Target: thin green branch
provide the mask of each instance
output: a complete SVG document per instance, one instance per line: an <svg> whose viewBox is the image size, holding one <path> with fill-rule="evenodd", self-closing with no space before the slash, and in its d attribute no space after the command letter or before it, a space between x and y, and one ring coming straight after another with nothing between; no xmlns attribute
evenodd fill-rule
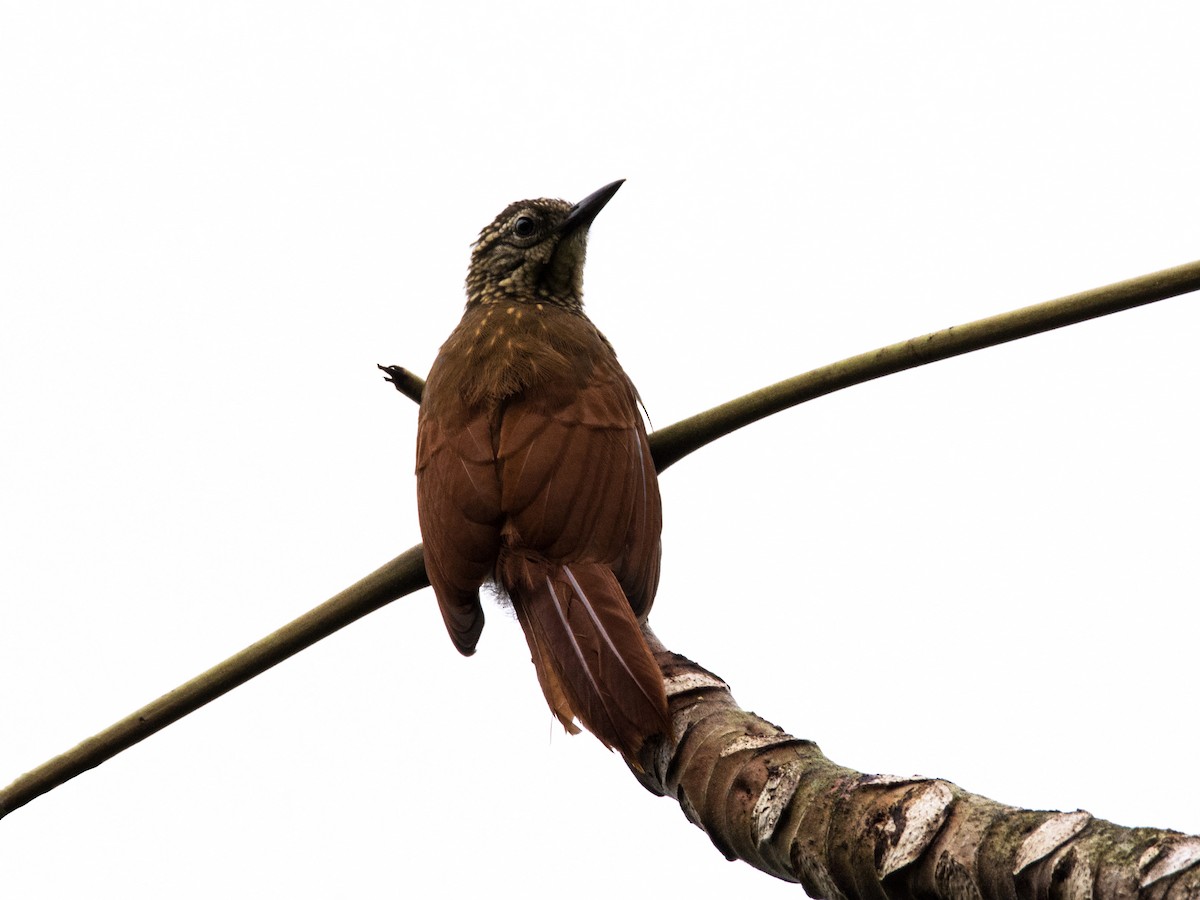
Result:
<svg viewBox="0 0 1200 900"><path fill-rule="evenodd" d="M412 548L322 604L193 679L157 699L61 755L50 760L17 779L0 793L0 818L76 776L96 766L279 663L391 601L428 585L420 544Z"/></svg>
<svg viewBox="0 0 1200 900"><path fill-rule="evenodd" d="M811 399L890 374L1200 289L1200 260L1169 269L927 334L830 364L751 393L656 431L650 438L652 452L659 472L697 449L737 429Z"/></svg>
<svg viewBox="0 0 1200 900"><path fill-rule="evenodd" d="M944 330L835 363L741 397L654 433L649 440L660 471L702 446L745 425L805 401L894 372L1200 289L1200 261ZM0 793L0 817L113 756L332 633L388 603L428 585L420 546L415 546L308 613L82 743L17 779ZM416 400L423 384L420 378L397 367L383 368L400 391Z"/></svg>

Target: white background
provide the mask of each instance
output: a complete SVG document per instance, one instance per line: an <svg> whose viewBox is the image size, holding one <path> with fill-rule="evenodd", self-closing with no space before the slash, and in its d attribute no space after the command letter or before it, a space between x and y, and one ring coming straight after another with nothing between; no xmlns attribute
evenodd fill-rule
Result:
<svg viewBox="0 0 1200 900"><path fill-rule="evenodd" d="M459 315L470 241L509 200L546 195L577 199L619 176L629 180L593 226L586 298L661 426L778 379L896 340L1200 258L1200 72L1194 6L1079 4L600 4L524 3L8 3L0 5L0 776L4 784L315 605L418 541L412 471L415 407L382 382L377 361L425 371ZM1200 300L1188 296L886 379L822 399L726 438L664 474L664 578L651 621L667 644L727 678L740 702L860 771L940 776L1004 802L1200 833L1200 790L1196 786L1197 490ZM5 897L637 896L799 892L719 855L672 801L651 798L597 742L553 728L515 622L493 609L476 658L455 654L427 590L386 608L0 822L0 879Z"/></svg>

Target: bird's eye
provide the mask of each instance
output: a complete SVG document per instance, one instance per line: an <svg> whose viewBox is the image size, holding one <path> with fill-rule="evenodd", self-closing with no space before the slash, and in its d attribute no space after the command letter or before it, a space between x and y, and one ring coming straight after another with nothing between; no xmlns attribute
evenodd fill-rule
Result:
<svg viewBox="0 0 1200 900"><path fill-rule="evenodd" d="M532 236L536 230L536 226L534 220L527 216L522 216L517 218L513 225L513 233L518 237L524 238Z"/></svg>

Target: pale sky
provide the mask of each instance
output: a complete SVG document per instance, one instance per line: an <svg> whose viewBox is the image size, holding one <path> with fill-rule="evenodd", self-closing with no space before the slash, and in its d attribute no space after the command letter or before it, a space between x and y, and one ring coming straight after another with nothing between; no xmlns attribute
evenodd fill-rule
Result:
<svg viewBox="0 0 1200 900"><path fill-rule="evenodd" d="M381 381L377 361L425 371L460 314L470 241L508 201L540 195L578 199L617 177L628 181L592 227L585 300L661 426L776 380L894 341L1200 258L1200 69L1193 4L1004 4L609 3L589 8L531 1L507 3L0 3L0 411L0 782L6 783L316 605L418 541L412 469L416 408ZM935 775L1017 807L1088 811L1116 822L1200 832L1200 790L1194 786L1196 677L1200 299L1193 294L827 396L722 440L664 473L664 576L650 622L665 643L727 679L740 703L862 772ZM548 715L516 623L493 606L475 658L454 652L428 589L389 606L0 822L0 883L11 898L562 896L800 896L799 889L722 858L673 801L651 797L592 737L567 738Z"/></svg>

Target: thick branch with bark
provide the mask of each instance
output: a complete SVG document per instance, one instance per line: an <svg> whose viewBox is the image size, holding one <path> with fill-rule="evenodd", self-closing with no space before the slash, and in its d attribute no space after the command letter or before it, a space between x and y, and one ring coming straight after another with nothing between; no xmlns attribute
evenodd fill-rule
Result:
<svg viewBox="0 0 1200 900"><path fill-rule="evenodd" d="M646 633L666 681L674 727L670 739L647 749L635 776L653 793L675 797L689 820L702 829L729 860L740 859L781 879L798 882L814 898L941 898L965 900L987 897L1022 898L1200 898L1200 839L1168 830L1120 827L1084 812L1031 811L1003 805L940 779L869 775L839 766L827 759L812 741L795 738L776 726L737 706L726 683L695 663L668 651L647 628Z"/></svg>
<svg viewBox="0 0 1200 900"><path fill-rule="evenodd" d="M740 858L777 877L800 882L813 897L1111 897L1200 898L1200 839L1162 830L1121 828L1081 812L1026 812L973 795L945 781L864 775L832 764L811 741L796 739L735 705L724 681L665 648L646 630L668 685L674 726L671 739L647 750L638 779L653 792L674 797L728 858ZM1200 289L1200 261L941 331L822 367L699 414L651 435L651 446L659 472L696 449L740 427L813 398L898 371ZM317 641L395 599L429 585L417 545L312 611L70 750L21 777L0 792L0 817L111 757ZM404 369L380 366L400 392L419 402L423 380Z"/></svg>

